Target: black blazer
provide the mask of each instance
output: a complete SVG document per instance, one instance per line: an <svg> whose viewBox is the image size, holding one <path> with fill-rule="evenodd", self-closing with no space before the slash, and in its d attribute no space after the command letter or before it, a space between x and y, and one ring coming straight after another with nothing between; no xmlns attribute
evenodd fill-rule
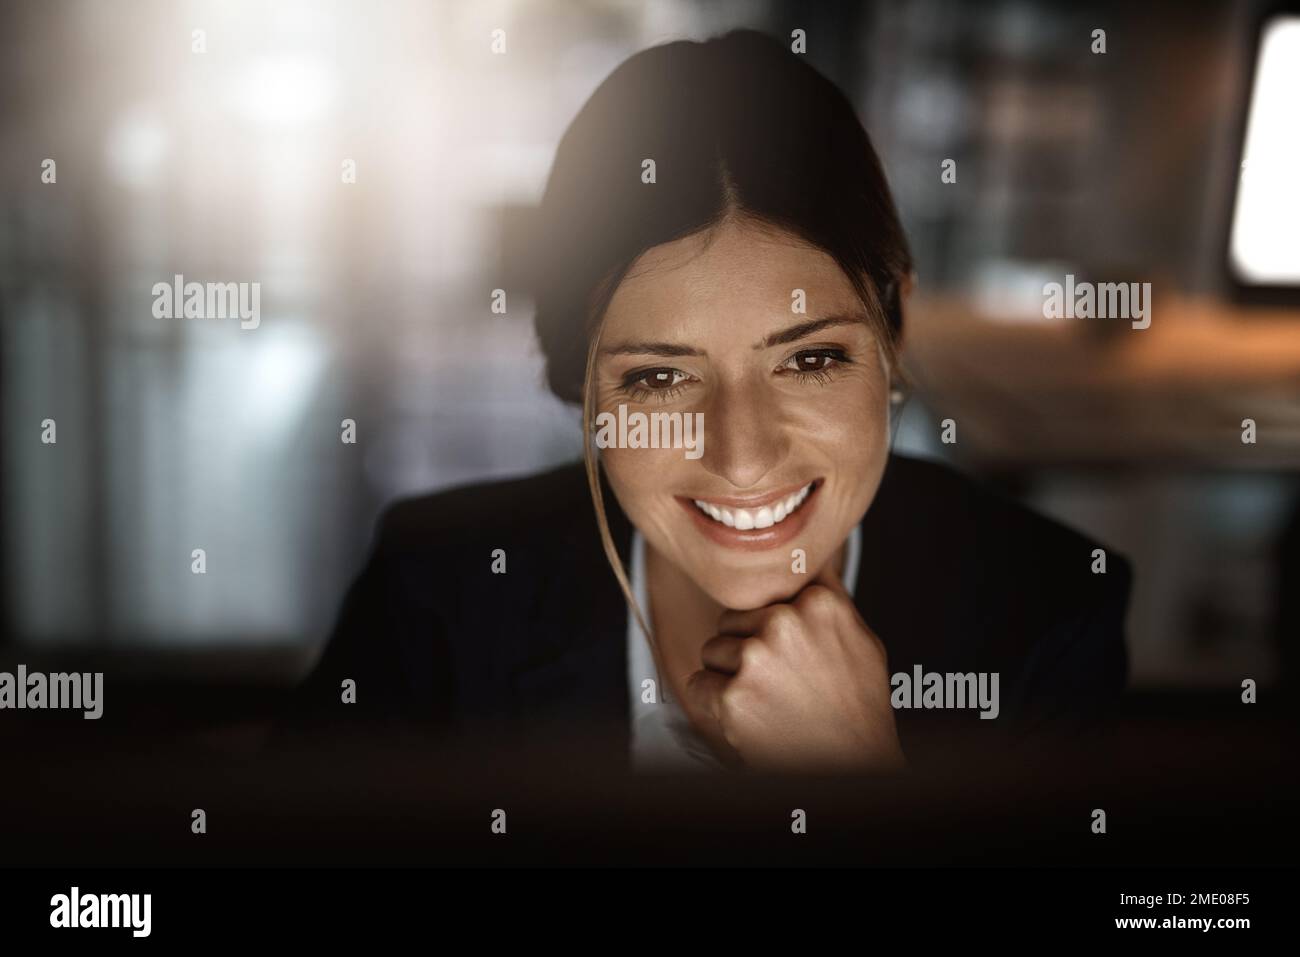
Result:
<svg viewBox="0 0 1300 957"><path fill-rule="evenodd" d="M578 463L526 478L486 483L397 502L384 512L368 562L346 596L338 622L315 669L296 691L289 722L319 731L376 720L461 736L476 731L519 735L525 740L578 731L603 742L613 760L625 760L630 717L626 652L627 606L602 550L583 467ZM1122 627L1132 578L1128 561L1108 549L1106 574L1092 573L1094 541L981 488L942 464L893 455L862 525L862 551L854 602L887 648L890 671L999 672L1001 713L996 721L976 721L976 712L946 717L1019 732L1090 724L1121 694L1128 670ZM606 485L605 499L612 533L626 564L633 529ZM912 728L929 713L896 711L905 751ZM356 681L356 703L341 703L342 681ZM506 574L491 571L495 549L505 551Z"/></svg>

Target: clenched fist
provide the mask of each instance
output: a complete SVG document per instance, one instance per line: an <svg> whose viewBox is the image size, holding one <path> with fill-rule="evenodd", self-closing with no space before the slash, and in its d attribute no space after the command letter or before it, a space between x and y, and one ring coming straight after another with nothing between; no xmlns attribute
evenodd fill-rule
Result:
<svg viewBox="0 0 1300 957"><path fill-rule="evenodd" d="M790 603L780 603L749 611L724 613L716 634L702 648L702 668L687 680L683 704L693 723L728 763L764 770L893 770L903 766L904 758L897 736L884 646L860 617L851 599L832 572L805 587Z"/></svg>

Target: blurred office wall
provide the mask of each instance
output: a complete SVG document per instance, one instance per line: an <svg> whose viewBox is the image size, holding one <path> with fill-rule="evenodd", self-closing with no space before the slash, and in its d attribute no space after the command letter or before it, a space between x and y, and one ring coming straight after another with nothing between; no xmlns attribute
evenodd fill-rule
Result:
<svg viewBox="0 0 1300 957"><path fill-rule="evenodd" d="M855 100L884 160L917 256L922 295L964 303L993 322L1017 313L1054 270L1156 281L1181 296L1222 296L1220 257L1254 14L1251 4L839 3L588 0L584 2L67 2L8 2L0 12L0 369L3 621L14 645L154 649L304 648L321 639L363 554L379 508L396 496L541 468L579 455L577 417L543 390L520 241L564 127L602 78L629 54L655 43L753 26L783 38L805 29L809 57ZM940 407L922 377L898 437L898 447L946 458L1129 553L1139 572L1130 625L1138 685L1206 685L1238 673L1272 681L1278 670L1279 536L1296 496L1286 463L1253 470L1214 448L1188 459L1082 447L1076 461L1047 455L1032 441L991 456L992 442L945 447L935 440ZM261 283L261 323L154 318L153 285L184 280ZM956 159L960 190L940 185L942 159ZM997 424L997 395L969 403ZM1104 57L1087 50L1096 27L1108 34ZM357 443L340 442L343 419L356 421ZM204 549L207 573L192 575L193 550ZM506 291L506 314L492 312L494 289ZM57 443L42 443L45 419L56 421Z"/></svg>

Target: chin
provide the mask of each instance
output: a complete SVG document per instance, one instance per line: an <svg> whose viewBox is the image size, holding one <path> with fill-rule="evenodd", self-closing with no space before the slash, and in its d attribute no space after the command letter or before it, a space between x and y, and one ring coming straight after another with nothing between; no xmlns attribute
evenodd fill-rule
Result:
<svg viewBox="0 0 1300 957"><path fill-rule="evenodd" d="M719 577L715 571L705 580L696 579L697 585L716 602L731 610L744 611L765 607L772 604L789 600L808 583L808 575L797 575L790 572L787 564L770 573L738 572L726 577Z"/></svg>

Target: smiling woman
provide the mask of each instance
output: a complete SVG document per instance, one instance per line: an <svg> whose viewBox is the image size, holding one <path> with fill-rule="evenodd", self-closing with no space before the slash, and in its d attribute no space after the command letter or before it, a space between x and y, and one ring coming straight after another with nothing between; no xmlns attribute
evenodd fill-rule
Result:
<svg viewBox="0 0 1300 957"><path fill-rule="evenodd" d="M903 722L925 720L923 711L894 715L889 667L984 676L1005 694L972 723L1036 729L1088 720L1121 690L1126 675L1122 625L1129 585L1128 564L1111 554L1106 574L1095 574L1095 543L984 491L942 466L890 455L891 399L902 387L898 361L912 260L880 163L848 100L804 61L758 33L738 32L704 43L676 42L635 55L604 81L563 136L543 199L537 325L552 391L583 406L586 462L531 478L476 486L400 503L386 513L368 566L354 585L322 660L299 693L301 710L334 718L397 717L447 730L533 732L550 741L572 730L640 767L891 770L917 758ZM697 456L663 442L608 442L608 424L634 415L703 423Z"/></svg>

